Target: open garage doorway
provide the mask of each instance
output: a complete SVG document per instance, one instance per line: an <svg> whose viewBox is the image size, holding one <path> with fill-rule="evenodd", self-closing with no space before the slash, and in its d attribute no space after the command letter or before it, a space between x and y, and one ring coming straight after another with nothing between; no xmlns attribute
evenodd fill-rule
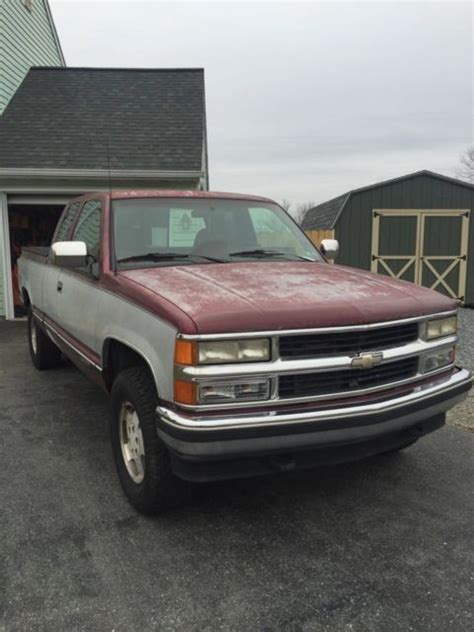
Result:
<svg viewBox="0 0 474 632"><path fill-rule="evenodd" d="M10 268L11 288L4 288L9 294L11 308L9 313L15 318L20 318L26 316L26 312L21 300L20 293L18 270L18 260L24 247L33 246L39 246L46 247L50 245L59 218L67 200L61 199L48 198L31 200L26 197L12 196L8 201L8 242L10 257Z"/></svg>

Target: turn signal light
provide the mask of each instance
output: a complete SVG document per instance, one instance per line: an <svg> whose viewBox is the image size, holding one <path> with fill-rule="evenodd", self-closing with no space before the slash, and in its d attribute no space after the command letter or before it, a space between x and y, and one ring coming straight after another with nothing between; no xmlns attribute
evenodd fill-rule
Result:
<svg viewBox="0 0 474 632"><path fill-rule="evenodd" d="M192 405L197 403L197 389L195 383L178 380L175 380L174 385L174 394L175 402L181 404L188 404Z"/></svg>
<svg viewBox="0 0 474 632"><path fill-rule="evenodd" d="M190 366L195 364L196 356L196 346L193 341L187 340L177 339L175 346L175 363L177 364Z"/></svg>

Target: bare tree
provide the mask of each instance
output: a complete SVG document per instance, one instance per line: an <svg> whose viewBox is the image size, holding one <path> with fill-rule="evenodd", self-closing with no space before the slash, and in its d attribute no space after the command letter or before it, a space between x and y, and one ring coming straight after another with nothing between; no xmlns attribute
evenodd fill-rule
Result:
<svg viewBox="0 0 474 632"><path fill-rule="evenodd" d="M458 178L465 180L471 183L474 183L474 146L470 146L466 151L462 153L459 160L460 164L456 169L455 172Z"/></svg>
<svg viewBox="0 0 474 632"><path fill-rule="evenodd" d="M291 209L291 202L286 199L282 199L280 203L280 204L287 213L290 213Z"/></svg>
<svg viewBox="0 0 474 632"><path fill-rule="evenodd" d="M301 225L308 211L316 205L312 200L307 202L303 203L297 205L295 211L292 213L293 217L298 224Z"/></svg>

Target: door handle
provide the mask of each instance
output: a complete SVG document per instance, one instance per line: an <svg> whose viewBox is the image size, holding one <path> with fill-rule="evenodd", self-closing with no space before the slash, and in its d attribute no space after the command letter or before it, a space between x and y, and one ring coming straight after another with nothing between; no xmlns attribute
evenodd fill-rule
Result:
<svg viewBox="0 0 474 632"><path fill-rule="evenodd" d="M60 294L62 291L63 285L61 281L58 281L57 286L57 290Z"/></svg>

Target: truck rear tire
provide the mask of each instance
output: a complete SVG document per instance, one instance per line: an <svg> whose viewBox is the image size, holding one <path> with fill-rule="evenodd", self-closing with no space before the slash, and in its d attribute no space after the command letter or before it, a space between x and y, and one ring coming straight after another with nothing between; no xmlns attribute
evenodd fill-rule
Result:
<svg viewBox="0 0 474 632"><path fill-rule="evenodd" d="M121 485L128 500L139 512L150 515L164 511L181 503L190 490L190 486L173 474L169 452L156 433L155 414L158 399L154 380L147 367L133 367L122 371L114 381L111 394L111 438L114 460Z"/></svg>
<svg viewBox="0 0 474 632"><path fill-rule="evenodd" d="M50 369L60 365L61 361L61 353L59 349L47 335L37 321L30 306L28 313L28 334L29 348L32 361L37 370L43 370Z"/></svg>

